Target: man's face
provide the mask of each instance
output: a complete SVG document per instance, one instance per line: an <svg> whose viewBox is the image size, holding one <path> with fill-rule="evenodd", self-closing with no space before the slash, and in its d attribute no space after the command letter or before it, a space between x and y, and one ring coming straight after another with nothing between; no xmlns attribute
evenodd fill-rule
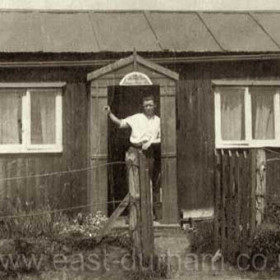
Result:
<svg viewBox="0 0 280 280"><path fill-rule="evenodd" d="M153 100L144 100L143 103L144 113L148 116L152 116L154 115L155 105Z"/></svg>

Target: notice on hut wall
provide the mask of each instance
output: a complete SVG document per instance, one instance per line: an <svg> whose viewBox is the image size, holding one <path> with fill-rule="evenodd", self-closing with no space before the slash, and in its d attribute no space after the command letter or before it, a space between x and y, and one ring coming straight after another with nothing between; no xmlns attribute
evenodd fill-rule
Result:
<svg viewBox="0 0 280 280"><path fill-rule="evenodd" d="M127 86L135 86L148 85L152 85L152 83L150 79L146 74L139 72L133 71L135 72L128 73L127 76L126 74L122 80L121 79L120 85Z"/></svg>

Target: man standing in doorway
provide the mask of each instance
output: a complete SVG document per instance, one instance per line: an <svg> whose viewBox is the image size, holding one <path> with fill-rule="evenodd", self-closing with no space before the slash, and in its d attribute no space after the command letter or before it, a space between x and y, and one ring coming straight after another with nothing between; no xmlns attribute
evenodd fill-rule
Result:
<svg viewBox="0 0 280 280"><path fill-rule="evenodd" d="M124 119L120 119L112 113L109 106L105 106L104 109L107 113L112 122L116 124L119 128L131 128L130 143L130 152L136 153L141 149L148 159L150 178L152 183L153 195L153 209L156 203L160 202L159 187L160 162L159 149L161 139L160 124L160 118L155 115L156 104L153 95L143 96L142 106L143 104L143 113L137 113L133 115L129 116ZM154 213L155 219L158 219L157 214L155 210Z"/></svg>

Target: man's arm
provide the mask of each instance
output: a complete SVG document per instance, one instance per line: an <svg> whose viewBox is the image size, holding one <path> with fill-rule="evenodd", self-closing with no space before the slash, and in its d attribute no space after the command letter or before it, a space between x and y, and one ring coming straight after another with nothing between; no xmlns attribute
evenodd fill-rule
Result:
<svg viewBox="0 0 280 280"><path fill-rule="evenodd" d="M161 133L160 128L156 139L154 139L153 143L156 144L161 143Z"/></svg>
<svg viewBox="0 0 280 280"><path fill-rule="evenodd" d="M108 116L110 117L111 121L120 127L123 128L129 125L125 124L126 125L122 124L122 121L111 112L110 106L106 106L102 109L106 112L107 112Z"/></svg>

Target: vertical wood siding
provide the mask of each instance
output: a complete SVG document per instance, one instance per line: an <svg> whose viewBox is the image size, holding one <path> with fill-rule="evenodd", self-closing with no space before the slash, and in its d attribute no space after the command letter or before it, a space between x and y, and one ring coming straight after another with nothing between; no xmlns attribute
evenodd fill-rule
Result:
<svg viewBox="0 0 280 280"><path fill-rule="evenodd" d="M49 203L54 207L65 207L86 202L86 196L87 172L40 178L25 179L3 182L1 178L36 174L84 167L88 165L87 136L87 114L88 98L86 90L86 75L91 69L76 68L71 70L62 69L28 69L0 70L0 82L20 82L67 81L67 87L63 99L63 139L64 150L62 154L14 155L0 155L0 196L4 206L11 204L29 208L38 207ZM180 74L180 80L177 85L177 172L178 196L180 209L199 209L213 206L214 164L214 98L211 85L211 79L272 79L280 80L280 63L276 61L262 62L247 62L203 63L167 66ZM267 185L268 191L280 193L279 188L280 161L272 161L267 164ZM269 154L268 159L277 155Z"/></svg>
<svg viewBox="0 0 280 280"><path fill-rule="evenodd" d="M177 139L178 175L179 209L197 209L213 207L214 158L215 139L214 114L214 96L211 84L211 80L218 79L237 79L280 80L280 63L276 61L260 62L247 62L200 63L174 66L172 70L177 71L180 75L180 80L177 87L177 115L178 119L177 132ZM275 161L267 164L267 185L268 191L280 194L279 187L279 179L280 161Z"/></svg>
<svg viewBox="0 0 280 280"><path fill-rule="evenodd" d="M86 85L84 81L70 82L76 79L69 78L68 74L64 72L64 77L60 76L62 72L57 71L57 73L45 71L42 73L38 70L29 72L30 76L26 73L14 76L6 72L0 73L1 81L7 82L26 81L37 81L63 80L68 82L63 94L63 152L55 154L0 154L0 200L6 211L10 213L16 209L22 209L29 210L34 209L38 210L49 206L54 209L86 204L87 178L87 172L72 173L38 178L28 178L5 181L5 178L24 176L84 168L87 167L87 133L88 129L87 122L87 115L88 99Z"/></svg>

